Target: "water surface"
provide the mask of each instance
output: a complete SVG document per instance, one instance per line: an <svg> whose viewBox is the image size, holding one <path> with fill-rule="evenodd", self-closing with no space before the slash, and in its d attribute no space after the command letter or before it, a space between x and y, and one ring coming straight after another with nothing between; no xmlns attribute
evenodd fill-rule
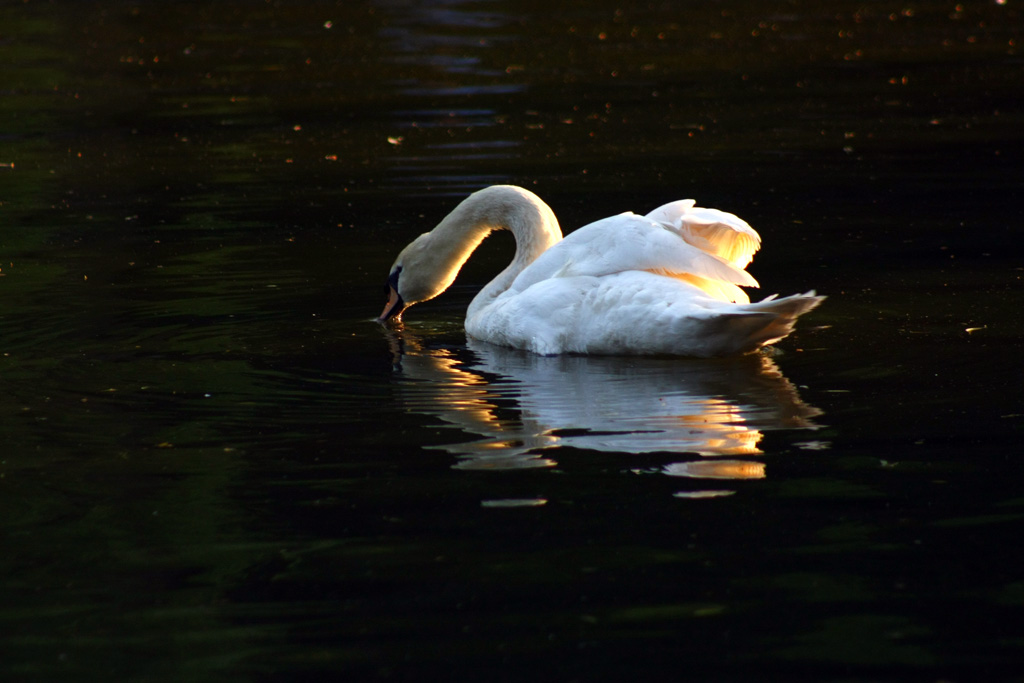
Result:
<svg viewBox="0 0 1024 683"><path fill-rule="evenodd" d="M169 680L470 679L797 678L858 680L1013 678L1024 651L1023 497L1019 494L1022 366L1021 131L1020 9L1013 3L890 5L726 2L617 6L611 3L451 2L18 3L0 9L0 365L3 673L13 680ZM492 237L448 294L412 310L398 333L374 325L389 264L404 243L435 224L467 192L498 181L526 185L550 203L567 231L603 216L687 197L743 216L765 239L751 270L769 295L816 289L830 298L772 353L718 361L535 357L468 341L460 326L465 305L511 254L510 240Z"/></svg>

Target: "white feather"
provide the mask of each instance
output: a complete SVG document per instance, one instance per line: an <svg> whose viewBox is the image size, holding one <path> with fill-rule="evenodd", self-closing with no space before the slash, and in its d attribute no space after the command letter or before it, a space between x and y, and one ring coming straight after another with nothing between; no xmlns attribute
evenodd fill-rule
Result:
<svg viewBox="0 0 1024 683"><path fill-rule="evenodd" d="M695 200L680 200L662 206L647 214L647 218L660 223L675 232L687 242L703 250L721 257L741 269L746 267L760 246L760 236L749 224L733 214L714 209L695 207Z"/></svg>

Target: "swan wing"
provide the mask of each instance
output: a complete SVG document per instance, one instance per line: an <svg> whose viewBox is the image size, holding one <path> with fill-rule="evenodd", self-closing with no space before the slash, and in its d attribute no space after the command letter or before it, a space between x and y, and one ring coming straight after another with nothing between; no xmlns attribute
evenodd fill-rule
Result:
<svg viewBox="0 0 1024 683"><path fill-rule="evenodd" d="M537 282L551 278L584 276L599 277L629 271L643 271L676 277L689 276L735 285L758 287L756 280L741 268L718 254L705 250L685 239L679 231L659 221L628 212L591 223L573 232L546 251L518 276L512 286L515 291L523 291Z"/></svg>
<svg viewBox="0 0 1024 683"><path fill-rule="evenodd" d="M647 218L657 222L678 235L688 243L702 250L720 257L739 268L745 268L749 263L760 246L760 236L749 224L733 214L715 209L696 207L695 201L687 199L668 203L647 214Z"/></svg>

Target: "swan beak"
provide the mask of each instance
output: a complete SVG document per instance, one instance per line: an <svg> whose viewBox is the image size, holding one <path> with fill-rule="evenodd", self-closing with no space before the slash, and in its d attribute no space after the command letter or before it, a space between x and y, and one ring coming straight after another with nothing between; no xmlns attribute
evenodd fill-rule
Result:
<svg viewBox="0 0 1024 683"><path fill-rule="evenodd" d="M381 315L377 318L377 322L382 324L393 318L397 321L400 321L402 312L406 309L406 305L401 296L394 287L389 286L389 299Z"/></svg>

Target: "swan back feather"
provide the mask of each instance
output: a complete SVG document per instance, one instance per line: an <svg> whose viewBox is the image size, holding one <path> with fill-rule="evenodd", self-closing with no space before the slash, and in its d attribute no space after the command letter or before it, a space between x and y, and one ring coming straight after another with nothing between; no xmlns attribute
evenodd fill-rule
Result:
<svg viewBox="0 0 1024 683"><path fill-rule="evenodd" d="M757 232L747 223L733 214L715 209L695 207L695 200L688 199L668 203L649 213L646 217L661 224L681 237L690 244L708 253L713 254L728 261L738 268L745 268L760 247L761 239Z"/></svg>
<svg viewBox="0 0 1024 683"><path fill-rule="evenodd" d="M519 292L543 279L584 275L597 277L620 272L637 270L673 276L688 275L757 288L757 281L745 271L723 258L679 238L679 234L648 218L628 212L592 223L572 233L546 251L515 279L512 287Z"/></svg>

